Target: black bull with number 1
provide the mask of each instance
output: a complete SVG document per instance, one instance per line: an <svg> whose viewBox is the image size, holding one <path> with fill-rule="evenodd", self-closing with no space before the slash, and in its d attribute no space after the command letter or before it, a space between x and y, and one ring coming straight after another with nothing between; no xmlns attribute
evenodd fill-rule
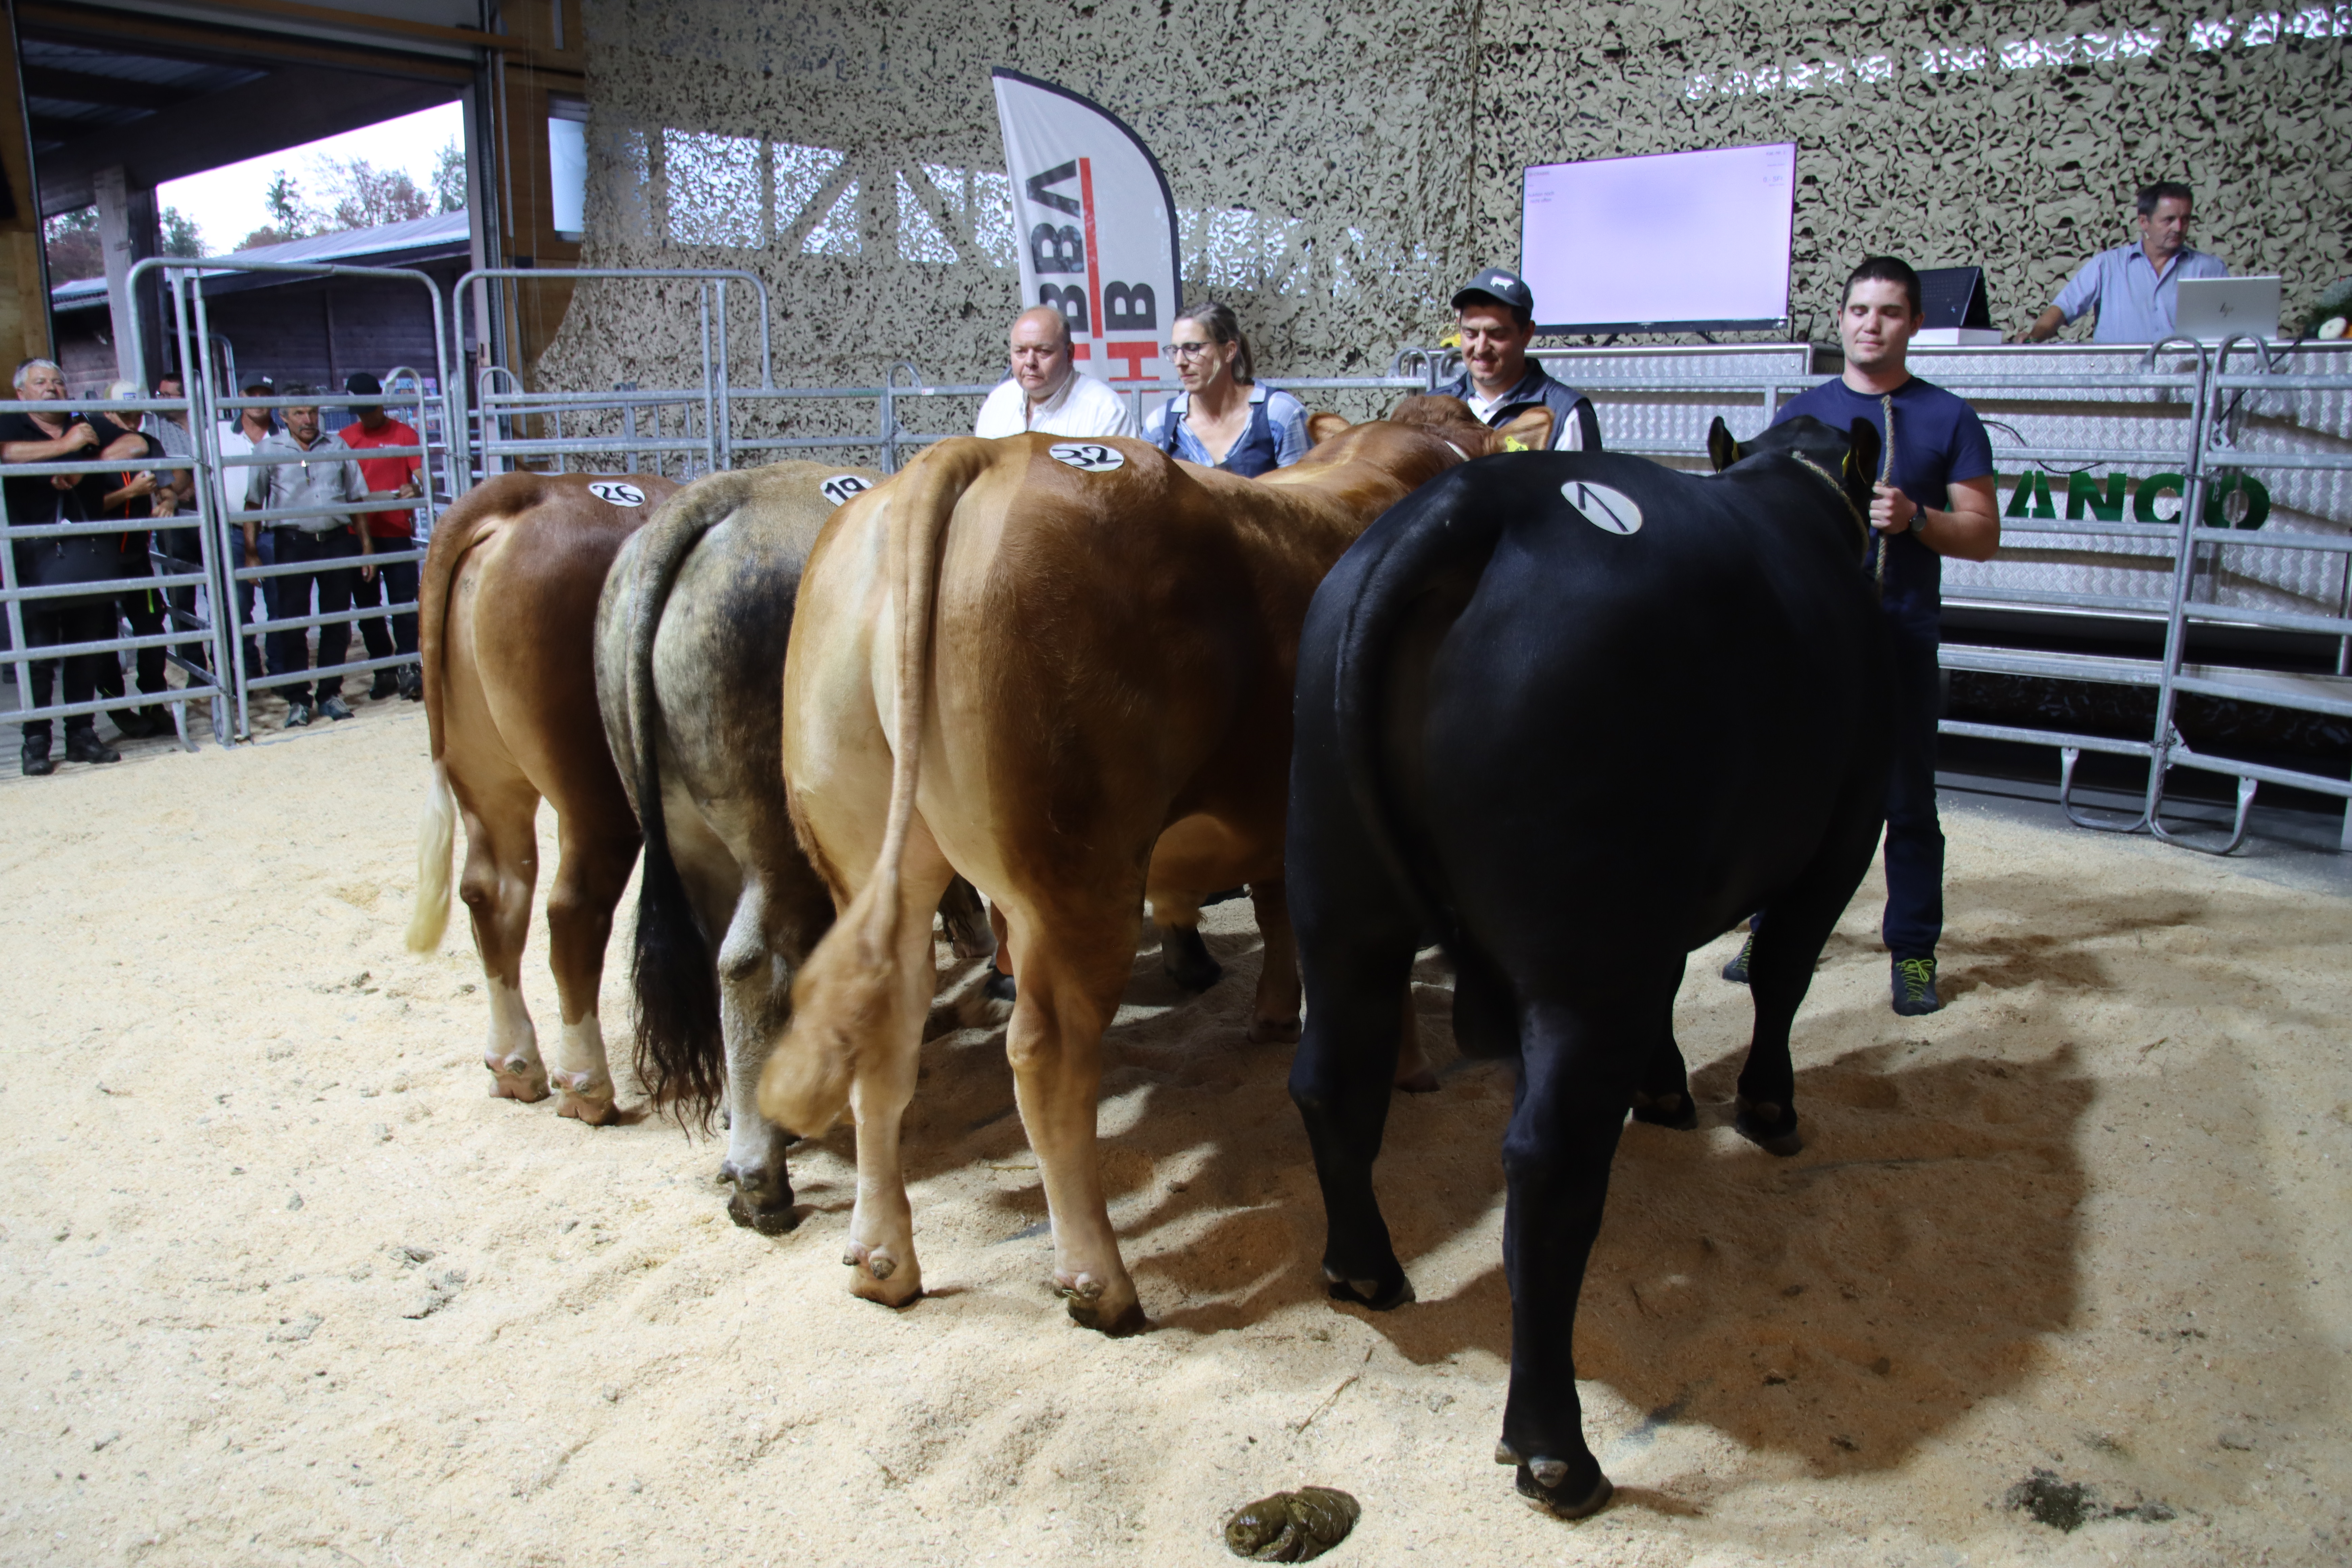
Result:
<svg viewBox="0 0 2352 1568"><path fill-rule="evenodd" d="M1767 906L1751 962L1755 1032L1739 1083L1738 1129L1778 1153L1798 1149L1789 1030L1824 941L1867 868L1880 830L1891 752L1887 648L1870 581L1860 566L1876 442L1866 423L1848 435L1805 418L1774 429L1712 479L1610 454L1494 457L1440 476L1390 510L1347 552L1314 596L1300 643L1286 867L1308 1005L1289 1087L1307 1123L1329 1222L1325 1266L1334 1296L1385 1310L1412 1299L1372 1192L1408 977L1418 948L1433 934L1455 963L1454 1036L1465 1055L1514 1059L1519 1075L1502 1153L1508 1190L1504 1249L1513 1309L1511 1379L1497 1460L1517 1465L1520 1490L1570 1518L1604 1505L1611 1487L1583 1439L1571 1345L1573 1315L1623 1117L1696 1125L1671 1013L1688 952Z"/></svg>

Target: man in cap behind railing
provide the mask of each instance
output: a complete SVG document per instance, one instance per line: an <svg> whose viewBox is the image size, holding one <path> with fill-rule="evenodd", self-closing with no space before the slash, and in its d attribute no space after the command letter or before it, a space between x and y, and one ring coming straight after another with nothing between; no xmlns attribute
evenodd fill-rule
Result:
<svg viewBox="0 0 2352 1568"><path fill-rule="evenodd" d="M278 565L319 563L314 568L266 578L272 620L307 617L315 584L320 615L330 616L353 608L355 578L349 558L372 554L372 542L365 531L353 531L351 508L367 496L350 449L322 436L316 405L287 407L284 430L260 441L254 455L273 460L253 468L245 500L247 513L301 509L305 515L266 519L275 537ZM272 677L306 672L310 668L306 628L272 630L267 638L269 671ZM319 668L331 669L343 663L349 644L349 621L326 621L319 626ZM320 676L315 687L315 712L335 721L352 717L352 710L341 699L341 675ZM286 728L304 726L313 721L312 696L299 681L282 687L289 704ZM242 522L247 568L260 565L259 532L266 521L249 515ZM355 576L372 582L374 568L362 561ZM289 385L283 395L292 397L312 393L309 386Z"/></svg>
<svg viewBox="0 0 2352 1568"><path fill-rule="evenodd" d="M411 500L420 496L421 456L362 457L357 463L371 500ZM354 422L339 432L341 442L360 452L377 447L422 447L420 435L405 423L387 416L381 404L354 406ZM418 654L416 616L407 612L385 617L372 615L358 623L370 660L398 655L414 662ZM415 603L419 579L417 562L394 562L379 566L373 585L362 585L359 595L362 607ZM365 514L362 521L375 551L389 554L415 549L415 510L404 507ZM418 665L413 662L375 671L369 696L378 701L397 693L410 701L422 699L423 684ZM383 389L377 376L362 371L347 377L345 391L352 396L381 396Z"/></svg>

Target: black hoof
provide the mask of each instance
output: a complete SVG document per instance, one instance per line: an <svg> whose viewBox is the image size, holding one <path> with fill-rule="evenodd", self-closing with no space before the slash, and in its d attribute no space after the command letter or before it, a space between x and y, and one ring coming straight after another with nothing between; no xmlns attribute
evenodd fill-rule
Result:
<svg viewBox="0 0 2352 1568"><path fill-rule="evenodd" d="M1649 1124L1681 1131L1694 1131L1698 1124L1695 1103L1687 1092L1676 1091L1654 1097L1637 1091L1633 1098L1632 1111L1634 1120Z"/></svg>
<svg viewBox="0 0 2352 1568"><path fill-rule="evenodd" d="M1515 1483L1518 1493L1555 1517L1570 1521L1584 1519L1602 1510L1613 1495L1613 1485L1588 1455L1582 1463L1591 1468L1591 1484L1580 1488L1570 1485L1570 1477L1576 1467L1566 1462L1541 1458L1517 1466ZM1552 1485L1547 1486L1538 1479L1536 1467L1544 1467L1548 1471L1556 1465L1560 1470Z"/></svg>
<svg viewBox="0 0 2352 1568"><path fill-rule="evenodd" d="M789 1233L801 1222L789 1193L780 1205L755 1205L744 1193L739 1192L729 1200L728 1210L730 1218L739 1226L766 1237L775 1237Z"/></svg>
<svg viewBox="0 0 2352 1568"><path fill-rule="evenodd" d="M1078 1326L1100 1332L1109 1338L1124 1338L1145 1331L1150 1328L1149 1321L1139 1302L1133 1303L1116 1320L1105 1322L1095 1303L1074 1294L1064 1293L1068 1316Z"/></svg>
<svg viewBox="0 0 2352 1568"><path fill-rule="evenodd" d="M1211 956L1196 927L1169 927L1162 936L1164 971L1178 985L1193 992L1204 992L1217 984L1223 975L1222 966Z"/></svg>
<svg viewBox="0 0 2352 1568"><path fill-rule="evenodd" d="M1416 1300L1416 1296L1408 1278L1400 1268L1394 1269L1393 1281L1380 1278L1352 1279L1339 1277L1326 1269L1328 1296L1333 1300L1356 1304L1374 1311L1387 1311Z"/></svg>
<svg viewBox="0 0 2352 1568"><path fill-rule="evenodd" d="M1801 1152L1804 1145L1798 1129L1798 1118L1793 1109L1769 1102L1750 1102L1743 1097L1737 1101L1735 1125L1739 1133L1776 1156L1790 1157Z"/></svg>

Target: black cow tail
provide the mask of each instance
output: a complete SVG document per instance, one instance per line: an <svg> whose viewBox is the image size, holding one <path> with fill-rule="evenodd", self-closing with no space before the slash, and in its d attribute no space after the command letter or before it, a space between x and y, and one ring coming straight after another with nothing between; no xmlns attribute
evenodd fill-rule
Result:
<svg viewBox="0 0 2352 1568"><path fill-rule="evenodd" d="M1371 552L1340 630L1334 666L1334 719L1339 759L1359 821L1394 885L1423 929L1458 954L1464 943L1458 921L1423 884L1402 839L1396 810L1384 783L1381 733L1386 696L1383 679L1389 652L1416 601L1452 569L1483 564L1499 540L1503 523L1498 513L1467 517L1435 506L1422 511L1400 530L1366 538Z"/></svg>
<svg viewBox="0 0 2352 1568"><path fill-rule="evenodd" d="M634 1069L654 1105L680 1121L705 1126L725 1092L725 1049L713 946L716 934L704 931L667 840L659 759L660 717L654 687L653 657L663 613L684 563L704 534L735 510L748 492L744 475L722 472L690 487L667 505L646 528L630 612L626 701L635 757L620 761L632 769L644 843L640 898L633 947Z"/></svg>

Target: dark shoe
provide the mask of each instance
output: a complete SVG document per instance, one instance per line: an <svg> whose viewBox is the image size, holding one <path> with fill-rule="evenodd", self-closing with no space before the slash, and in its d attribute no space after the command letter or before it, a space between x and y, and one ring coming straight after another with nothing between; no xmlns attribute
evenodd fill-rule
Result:
<svg viewBox="0 0 2352 1568"><path fill-rule="evenodd" d="M121 761L121 753L99 739L94 728L73 730L67 734L66 761L100 764Z"/></svg>
<svg viewBox="0 0 2352 1568"><path fill-rule="evenodd" d="M1012 1004L1017 999L1017 988L1014 977L992 966L982 986L982 992L989 1000Z"/></svg>
<svg viewBox="0 0 2352 1568"><path fill-rule="evenodd" d="M335 722L353 717L352 710L338 696L331 696L320 703L318 710L319 715Z"/></svg>
<svg viewBox="0 0 2352 1568"><path fill-rule="evenodd" d="M121 736L131 739L148 738L155 732L153 721L135 710L119 710L110 716L114 725Z"/></svg>
<svg viewBox="0 0 2352 1568"><path fill-rule="evenodd" d="M1907 1017L1937 1013L1942 1005L1937 991L1937 961L1932 956L1920 958L1895 959L1892 965L1892 1006L1895 1013Z"/></svg>
<svg viewBox="0 0 2352 1568"><path fill-rule="evenodd" d="M21 772L26 776L46 776L55 773L55 763L50 757L50 741L46 737L24 739L21 751Z"/></svg>
<svg viewBox="0 0 2352 1568"><path fill-rule="evenodd" d="M1755 938L1752 931L1747 936L1739 952L1720 972L1723 980L1735 984L1747 984L1749 979L1749 967Z"/></svg>
<svg viewBox="0 0 2352 1568"><path fill-rule="evenodd" d="M424 685L419 667L407 665L399 671L401 695L407 701L420 701L424 696Z"/></svg>
<svg viewBox="0 0 2352 1568"><path fill-rule="evenodd" d="M309 726L313 721L312 709L307 704L297 702L290 705L283 726L288 729Z"/></svg>
<svg viewBox="0 0 2352 1568"><path fill-rule="evenodd" d="M381 701L394 696L399 690L401 683L398 672L392 668L387 668L375 672L368 693L370 700Z"/></svg>

